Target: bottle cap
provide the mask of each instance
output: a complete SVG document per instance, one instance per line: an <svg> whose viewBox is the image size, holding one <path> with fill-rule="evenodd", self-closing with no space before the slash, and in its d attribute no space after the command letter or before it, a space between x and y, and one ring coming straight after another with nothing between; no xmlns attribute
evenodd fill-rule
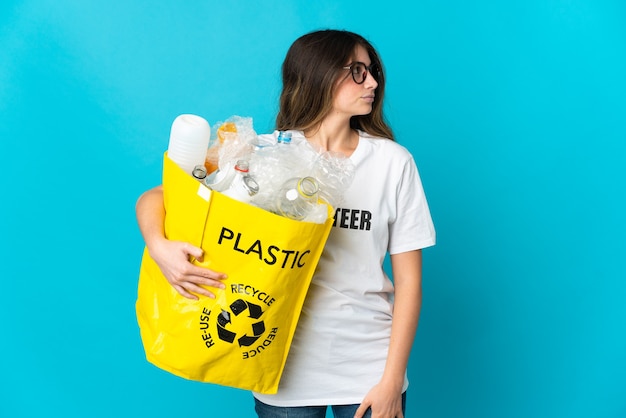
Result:
<svg viewBox="0 0 626 418"><path fill-rule="evenodd" d="M281 131L278 136L277 141L279 143L291 143L292 136L291 132Z"/></svg>

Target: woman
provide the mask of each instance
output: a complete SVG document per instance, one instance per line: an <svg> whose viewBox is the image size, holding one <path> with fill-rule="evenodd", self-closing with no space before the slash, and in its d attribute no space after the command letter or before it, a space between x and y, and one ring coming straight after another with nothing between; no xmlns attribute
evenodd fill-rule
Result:
<svg viewBox="0 0 626 418"><path fill-rule="evenodd" d="M406 368L417 326L421 303L421 249L435 244L435 233L417 169L410 153L396 142L382 114L385 80L379 55L370 43L359 35L347 31L323 30L307 34L296 40L287 53L282 69L283 84L276 130L291 130L294 140L305 140L321 151L339 152L350 158L356 167L354 179L336 213L335 222L309 289L277 395L254 394L258 417L325 417L326 405L331 405L335 417L404 417L407 385ZM163 236L164 215L162 189L158 187L143 194L137 204L138 222L150 253L174 288L183 296L197 298L196 294L214 297L209 288L223 288L224 274L194 266L189 261L189 257L202 258L202 250L187 243L170 241ZM391 260L393 284L383 271L382 264L387 252Z"/></svg>

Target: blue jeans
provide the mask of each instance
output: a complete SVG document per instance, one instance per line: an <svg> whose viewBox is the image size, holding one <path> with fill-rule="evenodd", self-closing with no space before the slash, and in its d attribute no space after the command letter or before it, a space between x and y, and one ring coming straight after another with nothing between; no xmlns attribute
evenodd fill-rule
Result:
<svg viewBox="0 0 626 418"><path fill-rule="evenodd" d="M255 410L259 418L325 418L327 407L323 406L284 407L274 406L268 405L260 401L255 398ZM334 418L353 418L355 413L360 404L352 404L348 405L331 405ZM403 414L405 414L406 408L406 392L402 394L402 404ZM363 418L371 418L371 410L368 409Z"/></svg>

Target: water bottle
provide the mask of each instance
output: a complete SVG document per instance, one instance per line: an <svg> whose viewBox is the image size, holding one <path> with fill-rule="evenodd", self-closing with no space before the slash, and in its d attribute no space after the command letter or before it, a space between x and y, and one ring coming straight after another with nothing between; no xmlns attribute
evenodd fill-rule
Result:
<svg viewBox="0 0 626 418"><path fill-rule="evenodd" d="M263 142L257 140L257 144L255 144L255 150L250 157L250 166L260 187L260 192L252 199L252 204L265 208L273 206L275 199L275 194L284 182L285 180L298 175L293 172L292 167L292 163L289 152L292 147L291 140L291 132L279 132L276 138L263 138Z"/></svg>
<svg viewBox="0 0 626 418"><path fill-rule="evenodd" d="M317 205L319 188L317 180L312 177L295 177L286 181L278 191L276 201L277 213L288 218L296 220L304 220L307 216Z"/></svg>
<svg viewBox="0 0 626 418"><path fill-rule="evenodd" d="M199 116L191 114L183 114L176 117L171 127L170 136L168 147L168 157L186 172L191 175L193 170L197 165L204 165L207 153L210 137L211 130L208 122L203 118Z"/></svg>
<svg viewBox="0 0 626 418"><path fill-rule="evenodd" d="M224 190L223 194L237 200L245 203L249 203L254 195L258 193L259 189L259 185L249 172L249 165L247 160L238 160L234 168L234 175L228 188Z"/></svg>

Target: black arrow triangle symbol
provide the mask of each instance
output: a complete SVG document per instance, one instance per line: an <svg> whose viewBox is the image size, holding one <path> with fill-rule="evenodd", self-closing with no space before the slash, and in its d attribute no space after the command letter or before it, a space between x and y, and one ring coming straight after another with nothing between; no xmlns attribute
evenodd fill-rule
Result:
<svg viewBox="0 0 626 418"><path fill-rule="evenodd" d="M259 319L263 312L260 306L248 302L249 316L250 318Z"/></svg>
<svg viewBox="0 0 626 418"><path fill-rule="evenodd" d="M222 326L222 327L229 323L231 323L230 315L229 312L226 311L222 309L221 313L218 316L217 320L218 324Z"/></svg>

